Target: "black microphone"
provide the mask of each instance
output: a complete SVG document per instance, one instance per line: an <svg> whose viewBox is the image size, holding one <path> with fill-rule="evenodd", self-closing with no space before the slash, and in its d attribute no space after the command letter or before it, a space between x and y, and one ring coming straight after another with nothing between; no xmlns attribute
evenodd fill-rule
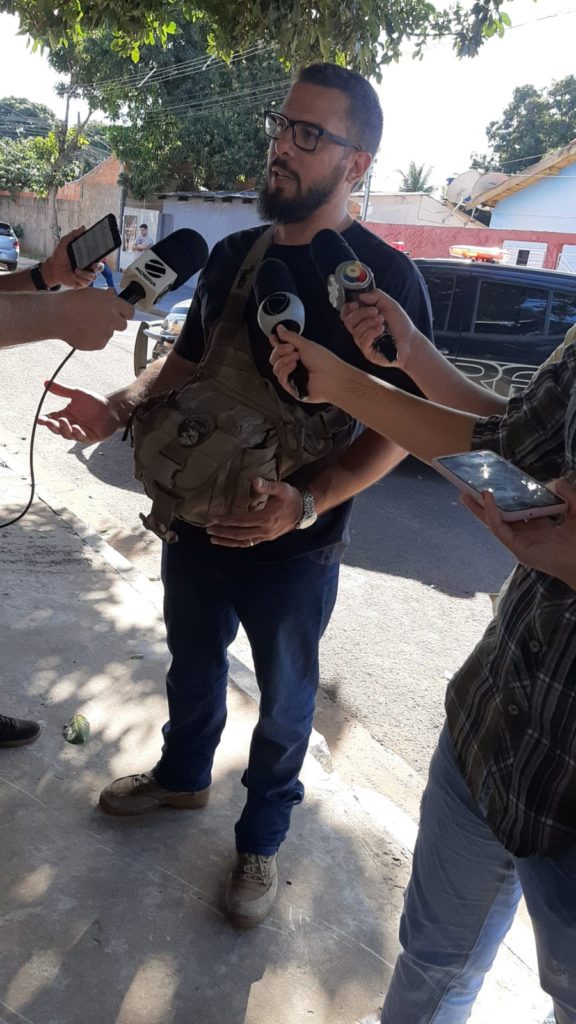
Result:
<svg viewBox="0 0 576 1024"><path fill-rule="evenodd" d="M136 258L123 273L119 297L130 303L152 311L156 303L163 295L180 287L192 276L204 266L207 261L209 252L206 241L199 233L191 229L182 228L176 231L156 243Z"/></svg>
<svg viewBox="0 0 576 1024"><path fill-rule="evenodd" d="M305 321L305 311L301 300L296 292L296 286L289 269L283 261L277 259L269 258L262 261L258 269L254 287L258 310L257 318L261 330L269 337L275 333L278 325L282 325L288 329L302 334ZM308 395L308 371L300 361L287 380L293 387L300 399L306 399Z"/></svg>
<svg viewBox="0 0 576 1024"><path fill-rule="evenodd" d="M332 229L323 229L313 237L310 246L312 260L320 275L327 284L329 299L334 308L339 312L347 301L354 301L359 293L372 290L375 286L373 273L366 265L359 261L356 255L343 237ZM381 335L373 341L373 349L383 355L391 364L397 360L398 352L391 333L385 329Z"/></svg>

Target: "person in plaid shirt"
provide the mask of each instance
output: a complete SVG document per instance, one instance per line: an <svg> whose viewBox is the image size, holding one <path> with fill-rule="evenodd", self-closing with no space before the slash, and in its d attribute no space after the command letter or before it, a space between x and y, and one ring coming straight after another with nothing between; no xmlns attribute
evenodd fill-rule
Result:
<svg viewBox="0 0 576 1024"><path fill-rule="evenodd" d="M439 455L489 448L544 482L555 480L554 488L569 504L563 520L547 518L511 523L503 522L489 493L481 506L467 497L463 501L520 561L482 639L449 684L446 699L447 718L432 760L422 803L420 826L400 930L401 947L382 1011L363 1019L366 1024L464 1024L523 893L535 932L541 985L553 1000L556 1024L576 1024L576 345L566 346L562 359L544 366L522 395L507 400L470 382L425 339L395 302L380 292L372 292L342 310L342 319L364 354L374 362L387 363L372 347L386 325L399 348L396 365L425 386L429 401L405 394L339 361L333 354L284 329L271 358L276 375L289 390L288 377L300 359L308 369L310 401L334 403L427 462Z"/></svg>

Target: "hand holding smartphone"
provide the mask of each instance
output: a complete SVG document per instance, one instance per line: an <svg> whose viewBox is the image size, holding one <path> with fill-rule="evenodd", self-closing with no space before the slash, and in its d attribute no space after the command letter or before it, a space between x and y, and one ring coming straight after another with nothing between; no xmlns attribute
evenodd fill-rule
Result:
<svg viewBox="0 0 576 1024"><path fill-rule="evenodd" d="M109 253L120 247L121 243L121 238L116 219L113 214L108 214L79 236L69 243L67 250L72 269L84 270L96 263Z"/></svg>
<svg viewBox="0 0 576 1024"><path fill-rule="evenodd" d="M464 493L468 494L481 505L483 491L490 491L503 520L509 522L526 520L539 517L560 515L568 511L567 503L543 485L514 465L491 451L471 451L454 455L438 457L433 460L434 467Z"/></svg>

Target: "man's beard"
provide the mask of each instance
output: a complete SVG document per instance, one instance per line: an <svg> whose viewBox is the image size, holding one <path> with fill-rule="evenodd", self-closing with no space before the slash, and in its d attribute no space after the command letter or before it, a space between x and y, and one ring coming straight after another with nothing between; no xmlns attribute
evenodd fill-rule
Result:
<svg viewBox="0 0 576 1024"><path fill-rule="evenodd" d="M292 196L285 196L274 190L267 181L259 193L258 208L262 220L269 220L278 224L288 224L301 223L327 203L342 180L343 172L342 166L337 166L324 180L309 187L306 193L302 191L300 180L297 175L292 175L296 188ZM286 170L280 161L276 160L273 165L279 169Z"/></svg>

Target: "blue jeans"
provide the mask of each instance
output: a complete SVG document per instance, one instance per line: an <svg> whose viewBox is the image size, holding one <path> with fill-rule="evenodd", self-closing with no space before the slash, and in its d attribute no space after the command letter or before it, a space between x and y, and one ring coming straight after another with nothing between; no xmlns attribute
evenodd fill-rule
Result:
<svg viewBox="0 0 576 1024"><path fill-rule="evenodd" d="M495 837L470 793L457 764L446 725L431 763L429 778L422 802L420 826L400 929L400 940L403 950L398 958L382 1012L381 1024L465 1024L484 978L512 922L522 892L525 898L535 932L541 986L552 998L558 1024L576 1024L576 848L553 858L542 857L514 858Z"/></svg>
<svg viewBox="0 0 576 1024"><path fill-rule="evenodd" d="M104 262L103 267L101 274L105 278L108 288L115 290L114 280L112 272L109 266ZM90 287L94 287L95 282L91 282Z"/></svg>
<svg viewBox="0 0 576 1024"><path fill-rule="evenodd" d="M167 789L195 791L210 786L213 758L226 720L227 650L242 623L251 645L257 681L261 692L259 718L252 737L248 765L242 780L248 791L246 804L236 827L237 849L267 856L275 853L288 831L292 807L302 801L305 790L298 777L308 745L319 678L318 647L336 600L339 565L325 565L304 556L277 563L259 563L244 552L191 544L182 537L175 545L164 545L163 568L167 638L172 660L166 681L170 720L164 727L164 747L155 771L156 780Z"/></svg>

